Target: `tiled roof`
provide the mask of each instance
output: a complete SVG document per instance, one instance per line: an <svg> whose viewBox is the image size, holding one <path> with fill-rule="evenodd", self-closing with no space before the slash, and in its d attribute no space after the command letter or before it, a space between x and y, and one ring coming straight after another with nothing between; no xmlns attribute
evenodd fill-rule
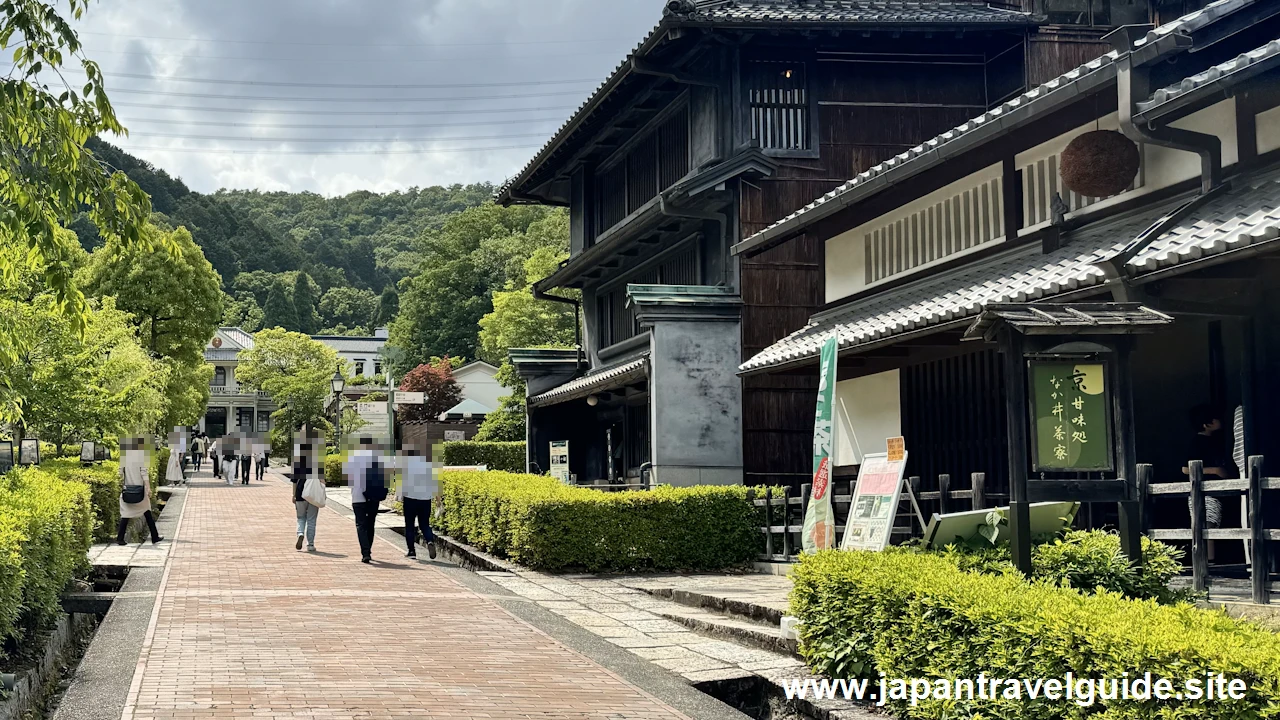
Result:
<svg viewBox="0 0 1280 720"><path fill-rule="evenodd" d="M387 338L348 336L317 336L311 337L338 352L353 352L376 353L388 343Z"/></svg>
<svg viewBox="0 0 1280 720"><path fill-rule="evenodd" d="M1100 284L1105 276L1096 264L1121 254L1141 232L1180 205L1180 201L1090 225L1069 235L1067 245L1045 255L1038 246L1012 250L987 262L969 265L815 316L806 327L762 351L741 366L742 371L755 371L817 356L823 341L833 332L838 333L840 348L847 349L891 339L907 333L973 317L989 304L1045 300L1071 291ZM1233 188L1205 204L1148 245L1126 264L1129 274L1139 276L1190 261L1280 238L1280 169L1234 183Z"/></svg>
<svg viewBox="0 0 1280 720"><path fill-rule="evenodd" d="M528 399L528 404L532 406L555 404L591 394L595 392L620 387L646 376L648 361L647 356L635 360L595 371Z"/></svg>
<svg viewBox="0 0 1280 720"><path fill-rule="evenodd" d="M238 327L223 327L219 330L235 343L246 349L253 349L255 342L253 335Z"/></svg>
<svg viewBox="0 0 1280 720"><path fill-rule="evenodd" d="M510 193L550 156L594 110L596 106L630 74L633 59L641 58L663 41L666 31L671 27L689 24L748 24L756 22L811 24L874 24L887 25L922 24L979 25L1010 24L1032 24L1031 18L1026 14L992 8L981 2L880 2L852 0L689 0L690 12L684 13L665 11L663 20L649 32L577 109L527 164L494 193L500 198Z"/></svg>
<svg viewBox="0 0 1280 720"><path fill-rule="evenodd" d="M1004 130L1003 121L1017 110L1028 116L1046 112L1057 106L1059 100L1070 99L1081 92L1079 85L1086 79L1108 83L1115 77L1117 52L1113 51L1086 63L962 124L865 171L809 204L743 241L742 245L757 244L764 240L798 231L809 223L821 219L845 206L852 193L865 187L873 180L898 168L900 173L899 179L923 171L933 164L978 142L972 136L980 130L989 129L993 134ZM1216 0L1204 8L1153 29L1134 45L1141 46L1176 31L1193 31L1245 6L1252 4L1254 0Z"/></svg>
<svg viewBox="0 0 1280 720"><path fill-rule="evenodd" d="M1149 100L1138 103L1139 111L1146 112L1211 83L1239 74L1263 69L1280 61L1280 38L1270 42L1263 46L1189 77L1154 92Z"/></svg>
<svg viewBox="0 0 1280 720"><path fill-rule="evenodd" d="M696 22L735 23L768 22L886 24L974 24L989 23L1012 24L1032 24L1033 20L1029 14L991 7L983 3L958 1L944 2L834 0L809 0L803 3L792 0L712 0L688 3L692 11L669 13L669 15Z"/></svg>

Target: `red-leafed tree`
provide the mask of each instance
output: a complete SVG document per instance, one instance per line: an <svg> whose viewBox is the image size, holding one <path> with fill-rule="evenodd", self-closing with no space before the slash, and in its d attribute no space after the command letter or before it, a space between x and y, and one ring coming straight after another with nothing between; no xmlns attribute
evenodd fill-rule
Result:
<svg viewBox="0 0 1280 720"><path fill-rule="evenodd" d="M423 392L425 396L425 405L400 406L398 411L404 420L437 420L441 414L451 409L462 401L461 391L453 375L453 368L449 358L445 357L420 365L405 375L399 389L408 392Z"/></svg>

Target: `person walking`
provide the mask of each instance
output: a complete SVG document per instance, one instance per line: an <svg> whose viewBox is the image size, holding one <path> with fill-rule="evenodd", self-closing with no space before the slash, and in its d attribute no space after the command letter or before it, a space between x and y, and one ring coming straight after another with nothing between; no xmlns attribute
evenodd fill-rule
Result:
<svg viewBox="0 0 1280 720"><path fill-rule="evenodd" d="M432 501L437 491L438 483L431 463L419 446L410 444L403 448L396 458L395 466L401 473L401 484L397 495L403 506L407 549L406 558L416 558L416 536L419 526L430 559L435 559L437 555L432 528L430 524Z"/></svg>
<svg viewBox="0 0 1280 720"><path fill-rule="evenodd" d="M212 465L213 474L215 478L221 478L220 454L221 448L220 446L221 442L221 438L216 438L208 445L208 452Z"/></svg>
<svg viewBox="0 0 1280 720"><path fill-rule="evenodd" d="M269 459L269 446L263 439L259 439L255 447L255 455L254 459L255 463L256 479L260 482L264 481L265 471L268 465Z"/></svg>
<svg viewBox="0 0 1280 720"><path fill-rule="evenodd" d="M192 438L191 447L191 460L194 471L198 473L201 469L203 454L205 450L204 437L202 434L197 434Z"/></svg>
<svg viewBox="0 0 1280 720"><path fill-rule="evenodd" d="M221 441L221 452L223 477L228 485L234 484L236 473L236 457L239 440L237 434L233 434L223 437Z"/></svg>
<svg viewBox="0 0 1280 720"><path fill-rule="evenodd" d="M117 545L126 545L126 534L131 520L140 517L145 519L153 545L165 539L159 535L151 508L151 495L147 456L143 438L126 438L121 442L122 456L119 465L119 474L122 488L119 503L120 518L117 529Z"/></svg>
<svg viewBox="0 0 1280 720"><path fill-rule="evenodd" d="M319 478L316 447L317 438L309 438L297 446L292 468L293 496L297 521L297 537L294 549L301 551L305 539L308 552L315 552L315 541L316 527L320 508L306 500L303 495L307 481L314 477Z"/></svg>
<svg viewBox="0 0 1280 720"><path fill-rule="evenodd" d="M167 464L165 480L170 485L176 486L184 484L185 476L182 467L185 449L178 427L170 433L168 445L169 453Z"/></svg>
<svg viewBox="0 0 1280 720"><path fill-rule="evenodd" d="M241 483L243 485L249 485L254 450L251 439L247 437L242 439L239 460Z"/></svg>
<svg viewBox="0 0 1280 720"><path fill-rule="evenodd" d="M358 541L361 549L361 561L367 564L372 561L371 554L377 516L380 502L387 497L386 482L386 458L381 455L372 438L362 437L356 450L351 453L343 466L343 471L349 483Z"/></svg>

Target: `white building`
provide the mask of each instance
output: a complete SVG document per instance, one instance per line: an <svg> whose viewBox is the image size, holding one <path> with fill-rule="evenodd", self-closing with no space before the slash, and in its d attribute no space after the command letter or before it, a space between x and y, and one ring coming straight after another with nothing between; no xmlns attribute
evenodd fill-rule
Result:
<svg viewBox="0 0 1280 720"><path fill-rule="evenodd" d="M198 427L212 437L221 437L233 430L243 432L268 432L271 427L270 414L277 409L267 394L240 386L236 377L239 353L254 346L254 337L239 327L223 327L218 329L204 351L205 361L214 366L214 375L210 382L210 398L206 412Z"/></svg>
<svg viewBox="0 0 1280 720"><path fill-rule="evenodd" d="M344 363L351 374L371 378L384 372L382 352L387 343L388 335L388 328L378 328L373 337L312 335L312 338L333 349Z"/></svg>
<svg viewBox="0 0 1280 720"><path fill-rule="evenodd" d="M478 360L455 370L453 374L461 392L464 401L470 400L483 407L486 412L496 410L500 404L500 398L511 394L511 390L502 386L496 378L498 368L486 362ZM472 406L473 411L478 409Z"/></svg>

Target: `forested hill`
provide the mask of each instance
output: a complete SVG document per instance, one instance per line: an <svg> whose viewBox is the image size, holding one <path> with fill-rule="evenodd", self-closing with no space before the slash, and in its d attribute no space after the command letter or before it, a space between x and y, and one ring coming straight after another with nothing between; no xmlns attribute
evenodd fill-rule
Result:
<svg viewBox="0 0 1280 720"><path fill-rule="evenodd" d="M273 288L291 296L298 287L300 270L315 307L315 315L280 324L293 329L314 332L364 333L391 318L396 282L416 272L421 261L417 241L427 230L439 230L449 216L489 201L493 190L490 184L418 188L383 194L363 191L329 199L313 193L231 191L203 194L190 190L181 180L105 142L91 139L89 148L109 165L126 173L149 195L160 222L187 228L222 278L228 306L227 320L254 330L263 323ZM83 218L72 225L87 249L101 243L92 224Z"/></svg>

